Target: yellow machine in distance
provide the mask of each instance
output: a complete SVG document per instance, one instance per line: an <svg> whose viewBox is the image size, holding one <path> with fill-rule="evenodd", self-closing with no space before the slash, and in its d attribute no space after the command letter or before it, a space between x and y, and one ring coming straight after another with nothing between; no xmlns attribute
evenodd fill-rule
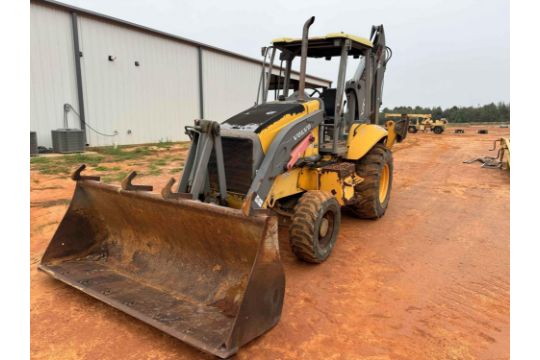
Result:
<svg viewBox="0 0 540 360"><path fill-rule="evenodd" d="M482 165L480 166L484 168L497 169L510 170L510 139L502 137L493 141L493 147L488 151L493 151L497 150L497 155L493 157L489 156L474 158L469 160L463 162L469 164L479 161Z"/></svg>
<svg viewBox="0 0 540 360"><path fill-rule="evenodd" d="M409 119L408 132L413 133L420 131L426 132L427 131L431 131L437 134L442 134L445 130L448 122L445 118L437 119L432 119L432 114L409 114L385 113L385 118L399 118L403 119L405 118Z"/></svg>

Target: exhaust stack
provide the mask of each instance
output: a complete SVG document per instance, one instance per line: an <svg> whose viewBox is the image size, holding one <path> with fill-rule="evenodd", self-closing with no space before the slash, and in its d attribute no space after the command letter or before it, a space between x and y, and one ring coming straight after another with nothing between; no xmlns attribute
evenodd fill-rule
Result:
<svg viewBox="0 0 540 360"><path fill-rule="evenodd" d="M305 23L303 27L302 41L301 54L301 61L299 83L299 88L298 90L299 94L298 98L301 102L305 100L305 93L304 95L305 87L306 67L307 59L308 41L309 27L314 23L315 17L311 16Z"/></svg>

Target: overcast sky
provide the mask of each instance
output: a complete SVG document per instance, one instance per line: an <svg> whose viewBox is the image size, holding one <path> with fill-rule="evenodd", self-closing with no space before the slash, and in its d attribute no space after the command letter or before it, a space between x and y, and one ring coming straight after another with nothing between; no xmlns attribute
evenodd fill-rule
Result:
<svg viewBox="0 0 540 360"><path fill-rule="evenodd" d="M342 31L368 38L372 24L384 24L387 42L394 54L387 68L382 106L414 105L429 106L476 105L502 101L509 103L509 0L401 0L342 1L320 0L298 1L289 0L255 1L251 0L229 1L208 0L186 1L162 0L63 0L63 2L246 55L259 59L261 46L268 45L271 39L284 36L300 37L303 22L313 14L316 18L309 34L316 35ZM335 81L337 77L337 65L322 61L308 63L308 73Z"/></svg>

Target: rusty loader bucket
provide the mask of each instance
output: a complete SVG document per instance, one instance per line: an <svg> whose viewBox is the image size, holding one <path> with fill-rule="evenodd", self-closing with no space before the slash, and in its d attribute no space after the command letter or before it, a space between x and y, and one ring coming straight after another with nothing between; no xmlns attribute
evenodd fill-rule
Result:
<svg viewBox="0 0 540 360"><path fill-rule="evenodd" d="M239 210L185 199L168 199L143 191L131 191L103 184L89 177L78 180L73 198L68 210L46 251L39 267L48 274L191 345L220 357L227 357L235 353L239 347L267 331L278 322L282 308L285 284L283 268L279 256L276 218L267 215L245 216Z"/></svg>

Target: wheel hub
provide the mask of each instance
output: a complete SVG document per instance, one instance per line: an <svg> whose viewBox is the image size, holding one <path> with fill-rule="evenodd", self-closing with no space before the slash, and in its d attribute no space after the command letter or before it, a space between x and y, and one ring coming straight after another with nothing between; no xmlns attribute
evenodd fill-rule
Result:
<svg viewBox="0 0 540 360"><path fill-rule="evenodd" d="M390 171L388 164L385 164L381 173L379 183L379 202L382 204L386 199L389 187Z"/></svg>
<svg viewBox="0 0 540 360"><path fill-rule="evenodd" d="M321 221L319 229L319 235L320 237L324 237L327 235L329 226L329 222L328 219L324 218Z"/></svg>

